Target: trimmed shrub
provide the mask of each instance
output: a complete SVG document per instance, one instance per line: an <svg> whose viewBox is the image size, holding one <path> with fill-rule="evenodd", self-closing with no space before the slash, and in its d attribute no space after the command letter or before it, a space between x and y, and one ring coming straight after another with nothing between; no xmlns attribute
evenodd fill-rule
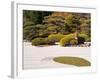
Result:
<svg viewBox="0 0 100 80"><path fill-rule="evenodd" d="M46 40L46 44L50 45L54 45L55 42L47 38L45 38Z"/></svg>
<svg viewBox="0 0 100 80"><path fill-rule="evenodd" d="M36 46L41 45L53 45L55 43L51 41L47 38L36 38L32 40L32 45Z"/></svg>
<svg viewBox="0 0 100 80"><path fill-rule="evenodd" d="M85 39L85 42L91 41L89 36L85 34L79 34L78 36Z"/></svg>
<svg viewBox="0 0 100 80"><path fill-rule="evenodd" d="M89 42L91 42L91 38L89 36L86 41Z"/></svg>
<svg viewBox="0 0 100 80"><path fill-rule="evenodd" d="M75 39L71 39L73 40L70 40L70 44L73 45L77 45L78 43L79 42Z"/></svg>
<svg viewBox="0 0 100 80"><path fill-rule="evenodd" d="M59 33L57 34L52 34L48 36L48 40L52 42L59 42L65 35Z"/></svg>
<svg viewBox="0 0 100 80"><path fill-rule="evenodd" d="M46 41L46 39L44 38L36 38L32 40L32 45L36 45L35 46L47 44Z"/></svg>
<svg viewBox="0 0 100 80"><path fill-rule="evenodd" d="M69 44L76 44L77 43L77 39L75 42L75 43L73 42L75 41L70 42L71 40L75 40L74 35L75 34L69 34L67 35L63 38L60 40L60 45L62 46L71 45Z"/></svg>

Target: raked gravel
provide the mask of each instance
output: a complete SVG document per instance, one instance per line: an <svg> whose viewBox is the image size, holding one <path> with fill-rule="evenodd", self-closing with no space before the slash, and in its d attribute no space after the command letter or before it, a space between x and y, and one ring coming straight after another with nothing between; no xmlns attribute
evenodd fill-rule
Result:
<svg viewBox="0 0 100 80"><path fill-rule="evenodd" d="M68 65L55 62L53 60L54 57L63 56L67 56L78 57L83 58L91 62L91 51L90 47L62 47L59 45L48 46L42 47L32 46L30 42L24 42L23 45L24 49L23 47L23 57L24 55L23 59L24 57L23 61L24 59L23 63L24 61L23 65L24 63L23 68L25 69L29 69L44 68L50 68L65 67L74 67L76 66L70 65Z"/></svg>

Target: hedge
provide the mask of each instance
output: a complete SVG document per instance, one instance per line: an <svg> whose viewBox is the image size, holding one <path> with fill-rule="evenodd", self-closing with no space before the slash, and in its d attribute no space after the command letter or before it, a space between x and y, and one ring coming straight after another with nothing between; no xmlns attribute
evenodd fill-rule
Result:
<svg viewBox="0 0 100 80"><path fill-rule="evenodd" d="M85 42L90 42L91 40L91 39L88 35L84 34L80 33L82 34L77 35L80 37L85 39Z"/></svg>
<svg viewBox="0 0 100 80"><path fill-rule="evenodd" d="M64 37L66 36L64 35L59 33L57 34L52 34L48 36L48 40L52 41L53 42L58 42Z"/></svg>
<svg viewBox="0 0 100 80"><path fill-rule="evenodd" d="M71 39L73 40L70 40L70 44L73 45L77 45L78 43L79 42L75 39Z"/></svg>
<svg viewBox="0 0 100 80"><path fill-rule="evenodd" d="M69 34L65 36L65 37L60 40L60 44L62 46L70 45L71 44L71 45L77 44L77 40L74 38L74 34ZM72 41L71 40L72 40ZM70 42L71 41L71 42Z"/></svg>
<svg viewBox="0 0 100 80"><path fill-rule="evenodd" d="M36 45L35 46L47 44L46 42L47 42L45 38L36 38L32 40L32 45Z"/></svg>
<svg viewBox="0 0 100 80"><path fill-rule="evenodd" d="M47 38L36 38L32 40L32 45L36 46L41 45L53 45L55 43L51 41Z"/></svg>

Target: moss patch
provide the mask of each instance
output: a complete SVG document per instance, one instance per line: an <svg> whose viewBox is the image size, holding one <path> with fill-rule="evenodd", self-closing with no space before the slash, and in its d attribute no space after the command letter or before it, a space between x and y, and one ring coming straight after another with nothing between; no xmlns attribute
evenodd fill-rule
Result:
<svg viewBox="0 0 100 80"><path fill-rule="evenodd" d="M59 63L72 65L80 67L83 66L91 66L91 63L88 61L82 58L76 57L72 57L63 56L59 57L56 57L53 59L54 61Z"/></svg>

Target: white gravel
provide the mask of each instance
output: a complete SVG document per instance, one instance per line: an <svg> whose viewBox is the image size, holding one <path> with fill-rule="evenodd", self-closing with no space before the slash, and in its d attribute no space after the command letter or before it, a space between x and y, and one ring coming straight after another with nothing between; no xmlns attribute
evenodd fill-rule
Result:
<svg viewBox="0 0 100 80"><path fill-rule="evenodd" d="M40 47L32 46L31 43L27 42L22 43L24 44L23 52L24 60L23 58L24 66L23 65L24 69L28 69L41 68L47 68L62 67L76 67L72 65L68 65L55 62L53 60L52 61L53 57L63 56L67 56L80 57L85 59L89 61L91 61L91 52L90 47L62 47L58 45L48 46L44 47Z"/></svg>

